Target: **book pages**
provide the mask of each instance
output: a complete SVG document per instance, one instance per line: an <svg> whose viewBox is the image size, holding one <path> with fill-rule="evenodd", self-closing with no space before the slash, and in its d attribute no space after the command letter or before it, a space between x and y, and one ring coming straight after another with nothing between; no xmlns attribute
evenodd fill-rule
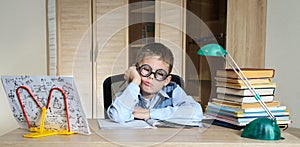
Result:
<svg viewBox="0 0 300 147"><path fill-rule="evenodd" d="M31 127L35 127L39 128L41 120L41 107L45 109L48 104L48 107L46 111L46 115L44 127L45 130L62 131L67 129L69 120L70 131L81 134L90 134L89 128L85 113L81 103L79 95L76 87L75 82L73 77L61 76L33 76L24 75L20 76L1 76L3 86L8 98L10 105L11 109L16 120L21 128L29 129L28 122ZM64 98L64 94L57 90L51 90L55 88L61 89L65 93L66 99ZM50 91L52 92L50 98ZM19 88L20 86L25 88ZM22 111L25 110L25 113Z"/></svg>

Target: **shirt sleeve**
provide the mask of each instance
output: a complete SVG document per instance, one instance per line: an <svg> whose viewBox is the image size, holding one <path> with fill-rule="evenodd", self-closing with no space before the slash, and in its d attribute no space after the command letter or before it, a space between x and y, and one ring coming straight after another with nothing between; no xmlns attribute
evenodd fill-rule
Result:
<svg viewBox="0 0 300 147"><path fill-rule="evenodd" d="M134 110L135 105L138 103L138 97L140 89L138 85L134 83L130 83L123 92L116 94L115 98L111 105L109 107L107 111L108 116L111 120L122 123L129 121L134 119L134 115L132 113Z"/></svg>
<svg viewBox="0 0 300 147"><path fill-rule="evenodd" d="M156 109L151 109L150 112L150 117L154 119L166 120L167 119L187 119L195 121L201 121L203 118L203 114L202 109L200 104L194 100L191 96L187 95L183 89L181 87L177 86L173 91L172 98L172 106L168 106L164 108Z"/></svg>

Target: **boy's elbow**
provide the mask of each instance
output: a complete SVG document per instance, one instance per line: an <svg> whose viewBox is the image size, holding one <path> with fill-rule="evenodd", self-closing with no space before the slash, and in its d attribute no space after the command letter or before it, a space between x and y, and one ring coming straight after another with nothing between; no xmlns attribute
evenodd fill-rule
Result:
<svg viewBox="0 0 300 147"><path fill-rule="evenodd" d="M201 121L203 118L203 113L202 108L200 104L196 104L195 106L194 104L194 114L193 119Z"/></svg>
<svg viewBox="0 0 300 147"><path fill-rule="evenodd" d="M202 108L200 104L198 104L199 107L198 108L199 116L200 122L203 118L203 112Z"/></svg>

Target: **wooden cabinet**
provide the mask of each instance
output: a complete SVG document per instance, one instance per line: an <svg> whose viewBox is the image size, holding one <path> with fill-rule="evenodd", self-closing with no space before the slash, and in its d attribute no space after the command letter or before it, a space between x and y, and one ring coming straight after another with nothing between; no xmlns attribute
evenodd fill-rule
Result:
<svg viewBox="0 0 300 147"><path fill-rule="evenodd" d="M188 11L186 17L186 49L187 57L185 62L186 72L186 81L187 87L192 87L186 89L187 93L194 96L204 106L206 105L214 90L214 84L212 78L216 69L224 66L223 60L215 57L211 58L204 57L197 54L198 50L203 46L210 43L217 43L223 46L227 45L226 44L226 29L227 0L188 0L187 3L187 9Z"/></svg>
<svg viewBox="0 0 300 147"><path fill-rule="evenodd" d="M128 35L127 26L128 18L126 6L128 2L125 0L74 0L48 0L48 17L49 53L48 57L49 61L49 75L73 75L75 79L79 94L88 118L103 117L102 84L105 78L112 74L123 72L127 67L127 41Z"/></svg>
<svg viewBox="0 0 300 147"><path fill-rule="evenodd" d="M131 10L129 14L130 18L129 37L130 48L129 52L129 56L133 60L129 62L133 65L137 50L141 47L146 43L151 42L160 42L169 47L172 51L175 59L172 73L182 76L184 76L184 56L185 52L184 41L185 36L184 34L185 30L184 26L185 14L185 1L183 0L130 0L130 4Z"/></svg>
<svg viewBox="0 0 300 147"><path fill-rule="evenodd" d="M265 61L265 53L266 31L266 18L267 4L267 0L242 0L244 1L236 0L228 0L227 17L227 23L226 48L241 67L264 67Z"/></svg>
<svg viewBox="0 0 300 147"><path fill-rule="evenodd" d="M171 46L175 45L174 54L179 59L174 68L178 73L182 74L182 47L182 35L181 31L173 30L169 25L178 25L182 24L183 16L183 11L176 12L175 19L166 17L173 12L167 5L159 3L167 0L158 0L154 2L155 6L147 6L143 8L129 10L128 0L62 0L58 1L54 0L48 0L48 13L49 57L49 74L54 75L74 75L77 87L88 118L96 118L104 116L102 91L102 83L108 75L123 73L128 67L130 60L136 58L133 57L135 52L133 48L135 44L133 42L144 41L133 37L132 34L138 35L140 34L142 38L155 36L157 41L163 42L169 40L165 44ZM129 20L129 12L132 14L137 14L141 12L145 15L153 17L150 22L143 22L143 20ZM132 27L142 21L140 28ZM181 1L173 1L178 4L182 5ZM167 36L166 32L172 33ZM136 30L129 30L130 28L134 28ZM137 49L142 46L135 46ZM143 34L143 30L148 34Z"/></svg>
<svg viewBox="0 0 300 147"><path fill-rule="evenodd" d="M161 42L170 47L174 55L175 60L173 73L183 77L186 84L186 91L200 101L204 106L213 93L213 82L212 77L216 68L222 67L226 64L218 59L209 59L196 55L200 46L194 43L204 37L210 38L209 33L199 32L199 27L193 17L189 17L187 9L201 19L206 25L213 36L216 36L218 42L233 55L233 57L241 67L264 67L265 26L266 6L266 0L158 0L152 1L152 5L146 5L137 8L132 4L139 0L47 0L48 8L49 70L49 74L54 75L73 75L75 79L88 118L98 118L104 116L102 92L102 83L107 76L114 74L123 73L128 66L135 62L135 53L144 42L151 41ZM143 40L143 38L151 38L155 40ZM142 21L146 17L151 21ZM209 67L208 61L214 63Z"/></svg>
<svg viewBox="0 0 300 147"><path fill-rule="evenodd" d="M155 9L156 5L155 4L155 0L142 1L140 0L129 0L129 24L128 28L129 34L128 38L129 44L129 65L133 65L137 61L135 61L138 50L144 45L148 43L154 42L154 40L155 34L154 36L155 28Z"/></svg>
<svg viewBox="0 0 300 147"><path fill-rule="evenodd" d="M185 67L184 68L185 53L185 22L185 13L186 1L184 0L156 0L157 6L156 4L155 25L155 41L160 42L164 44L170 48L174 56L174 58L173 73L182 76L184 79L185 75L184 73Z"/></svg>
<svg viewBox="0 0 300 147"><path fill-rule="evenodd" d="M186 69L186 79L188 86L186 87L194 87L186 90L191 94L199 98L204 108L210 98L214 96L215 94L214 78L216 69L228 67L223 60L213 57L201 57L197 55L197 52L202 45L212 42L213 43L217 43L223 46L233 57L240 67L264 67L265 32L266 28L266 6L267 8L266 0L193 0L189 0L187 3L187 9L199 17L207 26L211 31L211 33L204 33L198 30L203 30L196 26L194 18L190 19L187 14L186 25L191 27L187 27L187 32L192 32L189 34L195 34L186 37L186 51L191 61L187 60L185 61ZM195 68L197 72L197 75L193 75L192 70ZM194 67L190 66L191 62L196 66ZM190 31L189 28L193 28ZM210 36L216 36L213 38Z"/></svg>
<svg viewBox="0 0 300 147"><path fill-rule="evenodd" d="M49 61L49 65L48 69L50 75L74 75L77 87L80 92L81 99L87 115L91 119L93 110L91 106L93 102L92 97L92 63L90 57L92 46L91 34L87 33L89 30L92 23L91 6L92 0L47 0L48 8L48 36L49 44L48 48L49 52L48 57Z"/></svg>
<svg viewBox="0 0 300 147"><path fill-rule="evenodd" d="M128 0L93 0L93 24L92 28L93 36L93 52L95 56L93 63L93 98L93 116L97 118L101 117L102 119L104 116L103 91L103 82L109 75L124 73L128 66L128 4Z"/></svg>

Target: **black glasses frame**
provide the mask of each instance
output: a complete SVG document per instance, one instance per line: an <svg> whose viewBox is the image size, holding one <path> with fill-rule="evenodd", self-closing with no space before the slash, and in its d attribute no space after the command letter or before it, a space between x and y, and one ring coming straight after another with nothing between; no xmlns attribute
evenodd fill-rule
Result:
<svg viewBox="0 0 300 147"><path fill-rule="evenodd" d="M144 64L140 66L139 65L138 63L134 64L136 65L137 69L141 76L146 77L148 77L152 74L154 74L155 79L159 81L163 81L171 74L167 73L164 69L158 69L154 72L152 71L152 67L150 65L146 64ZM141 70L143 67L149 67L149 72L147 74L143 74ZM162 72L167 74L163 75L163 78L158 78L158 74L162 71Z"/></svg>

